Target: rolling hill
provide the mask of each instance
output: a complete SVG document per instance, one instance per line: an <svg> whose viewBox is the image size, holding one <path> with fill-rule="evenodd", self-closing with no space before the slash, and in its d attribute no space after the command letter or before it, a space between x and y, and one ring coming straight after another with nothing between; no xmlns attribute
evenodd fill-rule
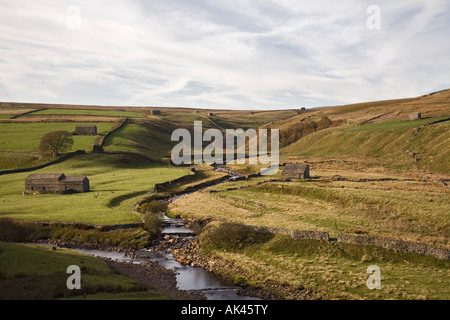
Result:
<svg viewBox="0 0 450 320"><path fill-rule="evenodd" d="M83 106L16 103L0 103L0 169L5 169L25 167L45 162L37 152L37 141L45 132L59 127L72 127L75 122L86 123L96 122L101 128L112 128L111 122L119 123L125 116L128 120L124 126L107 137L104 142L104 150L111 152L123 152L136 153L157 161L168 159L170 151L175 143L170 141L171 133L178 128L185 128L192 131L194 121L202 121L204 130L211 128L217 128L221 130L241 128L279 128L281 133L281 155L284 161L296 157L347 156L378 157L387 165L396 169L418 169L445 173L449 173L449 131L448 122L444 120L450 117L450 89L414 98L370 102L340 106L315 108L306 110L252 111L214 110L205 110L182 108ZM92 144L109 131L102 129L101 135L96 139L80 138L73 148L89 150ZM410 112L421 112L423 120L407 121ZM162 115L152 115L153 110L160 110ZM32 140L26 137L32 133ZM11 137L11 131L16 134Z"/></svg>

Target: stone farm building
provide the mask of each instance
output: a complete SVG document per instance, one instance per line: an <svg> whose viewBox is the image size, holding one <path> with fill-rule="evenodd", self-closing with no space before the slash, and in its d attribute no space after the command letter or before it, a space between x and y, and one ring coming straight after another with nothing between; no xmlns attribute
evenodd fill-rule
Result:
<svg viewBox="0 0 450 320"><path fill-rule="evenodd" d="M408 116L410 121L411 120L417 120L422 118L421 113L417 112L412 112L414 113L410 113Z"/></svg>
<svg viewBox="0 0 450 320"><path fill-rule="evenodd" d="M61 173L52 173L48 174L31 174L26 178L25 183L25 191L31 193L78 193L89 192L90 188L89 183L89 179L85 176L66 176Z"/></svg>
<svg viewBox="0 0 450 320"><path fill-rule="evenodd" d="M282 172L282 178L285 179L306 179L310 178L310 172L309 165L307 164L287 164Z"/></svg>
<svg viewBox="0 0 450 320"><path fill-rule="evenodd" d="M79 125L78 127L77 125L73 134L76 135L83 135L87 136L92 135L97 135L97 126L95 125Z"/></svg>

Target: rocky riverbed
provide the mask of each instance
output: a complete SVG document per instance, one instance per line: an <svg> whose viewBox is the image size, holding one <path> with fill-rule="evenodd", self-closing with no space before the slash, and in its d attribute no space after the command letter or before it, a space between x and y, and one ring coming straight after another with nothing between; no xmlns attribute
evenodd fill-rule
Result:
<svg viewBox="0 0 450 320"><path fill-rule="evenodd" d="M156 261L150 261L145 264L136 264L128 262L120 262L109 259L103 259L111 268L118 271L123 274L155 289L160 292L167 294L175 299L184 300L206 300L205 296L195 291L186 291L177 289L176 271L172 270L169 270L160 266Z"/></svg>
<svg viewBox="0 0 450 320"><path fill-rule="evenodd" d="M40 245L56 247L74 250L79 252L91 254L96 256L107 263L111 268L123 274L172 297L175 299L186 300L206 300L205 296L198 292L181 290L177 286L177 274L175 270L165 268L159 264L156 260L152 259L145 255L139 253L141 250L136 250L117 247L113 247L100 244L84 243L61 240L48 240L44 242L40 241L34 243ZM111 256L107 258L104 256ZM134 263L138 261L141 263Z"/></svg>
<svg viewBox="0 0 450 320"><path fill-rule="evenodd" d="M171 246L172 254L180 264L196 267L200 267L210 272L215 272L218 270L224 270L228 273L233 274L246 274L231 262L215 257L214 258L202 255L196 238L195 239L191 239L187 242L180 245ZM316 300L321 299L319 294L303 287L293 287L286 284L276 282L274 281L268 280L264 282L263 287L258 288L243 286L237 291L237 294L255 297L265 300L282 300L286 298L296 300Z"/></svg>
<svg viewBox="0 0 450 320"><path fill-rule="evenodd" d="M208 257L200 253L198 244L196 238L183 242L175 241L175 244L170 247L173 256L179 264L186 265L193 267L199 267L209 272L213 273L218 270L225 270L231 273L243 273L233 264L221 259ZM261 288L250 288L252 287L241 286L237 291L237 295L256 297L265 300L272 300L276 298L267 291Z"/></svg>

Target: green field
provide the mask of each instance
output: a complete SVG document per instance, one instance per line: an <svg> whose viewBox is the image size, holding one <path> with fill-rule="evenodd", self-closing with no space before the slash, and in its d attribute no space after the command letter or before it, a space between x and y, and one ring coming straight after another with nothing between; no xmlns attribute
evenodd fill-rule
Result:
<svg viewBox="0 0 450 320"><path fill-rule="evenodd" d="M140 118L144 116L139 113L135 112L108 110L83 109L66 109L61 108L55 109L50 108L48 109L42 110L34 112L26 116L43 115L75 115L98 116L122 117L136 118Z"/></svg>
<svg viewBox="0 0 450 320"><path fill-rule="evenodd" d="M59 164L35 171L32 173L63 173L67 175L85 175L89 177L91 190L87 193L60 195L49 194L35 195L30 194L23 196L25 178L30 173L18 173L0 176L0 197L5 202L0 202L0 217L5 217L29 220L74 222L81 222L102 225L106 225L141 222L140 217L131 211L133 204L146 194L152 191L154 184L164 182L188 174L190 170L170 168L164 166L138 161L126 156L90 154L77 156ZM97 193L97 198L92 196Z"/></svg>
<svg viewBox="0 0 450 320"><path fill-rule="evenodd" d="M171 299L166 295L158 292L114 271L104 262L96 258L63 249L52 250L52 248L32 245L8 243L0 242L0 300L5 299L11 300L18 299L35 299L39 300L76 298L81 299L137 299L160 300ZM67 290L66 282L70 274L66 273L67 268L72 265L80 266L81 272L81 290Z"/></svg>
<svg viewBox="0 0 450 320"><path fill-rule="evenodd" d="M75 127L78 125L97 125L98 134L105 134L112 129L113 123L98 122L96 123L71 123L63 122L61 123L0 123L0 151L37 151L41 139L46 133L54 131L65 130L71 132L75 131ZM91 148L96 138L95 136L73 136L74 143L71 151L82 150L87 150Z"/></svg>

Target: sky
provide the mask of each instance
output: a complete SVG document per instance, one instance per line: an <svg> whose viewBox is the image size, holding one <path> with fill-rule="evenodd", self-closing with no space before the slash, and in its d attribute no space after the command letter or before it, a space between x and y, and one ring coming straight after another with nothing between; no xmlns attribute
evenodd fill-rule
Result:
<svg viewBox="0 0 450 320"><path fill-rule="evenodd" d="M72 0L0 0L0 101L17 102L123 106L152 106L230 109L282 109L337 105L387 99L414 97L450 87L450 0L416 0L400 1L378 0L316 0L312 1L276 0Z"/></svg>

